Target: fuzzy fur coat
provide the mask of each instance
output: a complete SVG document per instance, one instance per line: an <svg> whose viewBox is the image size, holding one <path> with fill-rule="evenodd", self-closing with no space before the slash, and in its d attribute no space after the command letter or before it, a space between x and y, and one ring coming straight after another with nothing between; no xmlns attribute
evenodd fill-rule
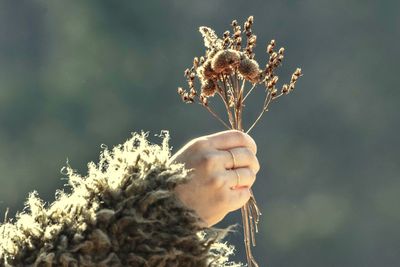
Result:
<svg viewBox="0 0 400 267"><path fill-rule="evenodd" d="M163 130L162 135L162 145L150 144L147 139L148 133L133 133L132 138L112 149L104 148L97 164L89 162L87 176L81 176L69 166L64 169L69 181L69 187L56 192L56 200L47 206L35 193L31 193L27 200L24 212L18 214L14 222L9 221L0 226L0 266L68 267L79 266L91 267L98 266L121 266L172 267L179 266L192 267L243 266L229 261L229 257L233 252L233 247L220 242L230 229L202 228L197 214L183 205L172 191L177 184L188 182L189 178L189 171L181 163L169 163L170 153L168 132Z"/></svg>

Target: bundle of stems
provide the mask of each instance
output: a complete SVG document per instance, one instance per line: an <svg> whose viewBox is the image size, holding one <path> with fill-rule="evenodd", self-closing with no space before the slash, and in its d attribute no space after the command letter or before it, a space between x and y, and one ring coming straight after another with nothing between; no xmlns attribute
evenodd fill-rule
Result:
<svg viewBox="0 0 400 267"><path fill-rule="evenodd" d="M252 29L254 19L251 15L245 22L242 28L234 19L231 24L233 32L225 31L220 39L211 28L205 27L199 28L204 40L206 51L205 55L199 58L195 57L193 61L193 65L190 69L186 69L184 74L188 82L189 90L178 87L178 93L185 103L193 103L197 100L204 107L219 121L228 129L236 129L244 132L242 117L245 101L252 91L259 85L265 88L265 97L262 108L258 116L247 130L246 134L250 132L259 121L262 116L268 109L270 104L282 96L292 92L299 77L302 76L301 69L297 68L292 75L289 83L283 85L279 90L276 86L278 79L275 71L281 64L284 57L284 50L282 46L276 53L275 48L275 40L271 40L265 50L270 55L264 68L260 68L258 62L254 59L255 55L253 50L256 45L257 36L253 34ZM244 232L244 237L248 266L259 266L253 256L251 250L251 245L256 246L255 234L258 230L258 225L261 213L251 189L250 190L251 196L248 202L241 209ZM220 96L226 109L229 123L225 122L209 105L209 98L216 94ZM195 77L201 83L200 95L195 88ZM242 42L245 35L246 43Z"/></svg>

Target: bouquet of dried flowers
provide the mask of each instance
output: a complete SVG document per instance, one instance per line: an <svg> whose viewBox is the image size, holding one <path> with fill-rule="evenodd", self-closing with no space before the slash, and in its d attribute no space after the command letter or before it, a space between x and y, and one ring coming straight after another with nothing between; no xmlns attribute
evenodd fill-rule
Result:
<svg viewBox="0 0 400 267"><path fill-rule="evenodd" d="M275 40L271 40L266 48L269 58L264 68L260 68L260 64L254 59L255 55L253 50L256 45L257 37L253 34L252 29L254 19L251 15L245 22L243 28L234 19L231 24L233 32L225 31L222 38L218 38L213 29L204 26L199 28L204 40L206 51L204 56L194 58L192 67L185 70L184 75L187 79L189 90L178 87L178 93L185 103L194 103L196 99L205 108L228 129L235 129L243 131L242 114L245 100L258 84L265 88L265 98L261 112L245 133L249 133L268 109L269 105L280 97L292 92L299 77L302 76L301 69L297 68L292 75L289 83L283 84L281 88L277 88L278 77L275 72L281 64L284 57L284 47L275 52ZM255 234L258 230L257 226L261 215L254 196L251 191L251 197L247 204L241 209L244 229L244 239L248 264L249 267L258 266L251 252L250 240L255 247ZM209 98L216 94L220 96L226 109L229 125L209 106ZM195 88L195 80L196 76L201 85L200 95Z"/></svg>

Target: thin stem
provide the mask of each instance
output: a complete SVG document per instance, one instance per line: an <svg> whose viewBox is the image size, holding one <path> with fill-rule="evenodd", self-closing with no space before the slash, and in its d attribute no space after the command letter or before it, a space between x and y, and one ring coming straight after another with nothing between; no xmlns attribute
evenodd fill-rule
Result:
<svg viewBox="0 0 400 267"><path fill-rule="evenodd" d="M222 78L224 85L227 89L227 91L229 91L235 98L235 91L232 85L230 84L228 79L226 79L226 76L222 74Z"/></svg>
<svg viewBox="0 0 400 267"><path fill-rule="evenodd" d="M254 224L257 230L257 225L259 221L259 217L260 213L251 188L249 188L250 194L251 195L250 199L241 209L242 218L244 234L244 242L246 253L247 260L248 264L248 267L259 267L258 263L257 263L252 254L251 249L251 242L255 246L256 244L255 239ZM237 130L244 131L240 126ZM239 116L239 120L241 121L241 117ZM239 99L241 98L239 95ZM255 210L255 215L254 213Z"/></svg>
<svg viewBox="0 0 400 267"><path fill-rule="evenodd" d="M248 267L259 267L258 263L257 263L252 254L251 245L256 246L255 234L258 230L257 225L259 221L259 217L260 213L251 188L249 188L251 196L250 200L241 208L242 217L244 234L244 241L247 259ZM242 98L243 98L244 81L239 91L239 82L236 77L236 82L232 81L232 77L229 78L230 85L236 94L234 94L234 110L235 114L233 128L238 130L243 131L242 124L242 116L243 102ZM225 92L226 92L226 81L227 80L223 79ZM230 109L227 108L229 116ZM237 77L236 71L234 76ZM228 101L224 101L225 103Z"/></svg>
<svg viewBox="0 0 400 267"><path fill-rule="evenodd" d="M255 121L252 125L246 132L248 134L251 130L257 123L260 119L265 111L267 111L269 105L272 99L271 93L269 92L268 91L267 97L265 99L263 108L259 115Z"/></svg>
<svg viewBox="0 0 400 267"><path fill-rule="evenodd" d="M238 94L238 89L235 85L232 75L229 75L229 80L230 84L233 89L234 92L236 93L234 94L235 96L237 100Z"/></svg>
<svg viewBox="0 0 400 267"><path fill-rule="evenodd" d="M253 85L249 91L248 91L243 99L244 102L245 100L251 92L256 86L256 83L254 84Z"/></svg>
<svg viewBox="0 0 400 267"><path fill-rule="evenodd" d="M272 100L274 100L282 96L283 95L284 95L282 92L281 93L275 96L275 98L274 96Z"/></svg>
<svg viewBox="0 0 400 267"><path fill-rule="evenodd" d="M222 99L228 114L228 118L231 125L230 129L234 128L234 125L232 115L230 112L229 107L227 102L227 98L225 97L226 95L223 90L222 90L218 84L217 85L220 90L218 90L218 93Z"/></svg>
<svg viewBox="0 0 400 267"><path fill-rule="evenodd" d="M245 81L246 81L243 77L243 79L241 87L241 91L244 91Z"/></svg>
<svg viewBox="0 0 400 267"><path fill-rule="evenodd" d="M234 119L232 115L232 112L229 106L229 102L228 98L227 89L224 76L223 78L222 76L224 90L225 104L225 106L227 110L229 118L229 120L231 124L232 128L234 128L235 129L236 127Z"/></svg>
<svg viewBox="0 0 400 267"><path fill-rule="evenodd" d="M239 125L240 119L239 115L241 110L239 91L237 87L236 87L232 77L230 74L228 82L231 88L233 88L234 94L233 93L234 101L234 112L235 116L236 128L240 128Z"/></svg>
<svg viewBox="0 0 400 267"><path fill-rule="evenodd" d="M216 113L207 105L202 104L202 106L206 108L210 113L224 125L227 129L231 129ZM200 102L199 104L201 104Z"/></svg>
<svg viewBox="0 0 400 267"><path fill-rule="evenodd" d="M244 230L244 240L248 265L249 263L248 267L259 267L258 263L255 260L253 256L251 251L250 240L249 235L250 237L249 220L250 219L249 212L249 202L248 202L241 208L242 218Z"/></svg>

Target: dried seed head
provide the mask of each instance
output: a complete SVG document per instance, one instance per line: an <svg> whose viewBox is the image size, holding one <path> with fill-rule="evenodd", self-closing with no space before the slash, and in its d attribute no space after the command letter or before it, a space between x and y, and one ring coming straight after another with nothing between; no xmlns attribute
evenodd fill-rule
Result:
<svg viewBox="0 0 400 267"><path fill-rule="evenodd" d="M293 74L291 78L291 83L293 83L297 81L297 80L301 75L301 69L299 68L297 68Z"/></svg>
<svg viewBox="0 0 400 267"><path fill-rule="evenodd" d="M198 66L199 64L199 58L197 57L196 56L193 60L193 66L195 70Z"/></svg>
<svg viewBox="0 0 400 267"><path fill-rule="evenodd" d="M206 95L201 94L200 97L200 101L204 106L208 106L208 97L204 96Z"/></svg>
<svg viewBox="0 0 400 267"><path fill-rule="evenodd" d="M208 59L212 59L217 52L217 50L213 49L214 50L209 50L206 52L206 56Z"/></svg>
<svg viewBox="0 0 400 267"><path fill-rule="evenodd" d="M202 66L198 68L197 73L199 77L203 80L211 79L217 75L213 69L212 70L211 64L211 60L206 60Z"/></svg>
<svg viewBox="0 0 400 267"><path fill-rule="evenodd" d="M301 68L297 68L294 73L295 75L299 77L301 74Z"/></svg>
<svg viewBox="0 0 400 267"><path fill-rule="evenodd" d="M248 23L253 24L254 20L254 17L253 16L249 16L247 20Z"/></svg>
<svg viewBox="0 0 400 267"><path fill-rule="evenodd" d="M267 47L267 52L270 54L274 53L273 52L273 50L275 46L275 40L271 40L268 46Z"/></svg>
<svg viewBox="0 0 400 267"><path fill-rule="evenodd" d="M207 97L214 96L215 93L217 89L216 84L213 80L204 80L201 89L201 93L205 96Z"/></svg>
<svg viewBox="0 0 400 267"><path fill-rule="evenodd" d="M205 47L206 47L210 49L222 49L222 40L218 38L219 37L215 34L214 30L208 27L203 26L198 28L203 37Z"/></svg>
<svg viewBox="0 0 400 267"><path fill-rule="evenodd" d="M182 95L184 93L184 89L182 87L178 87L177 91L179 95Z"/></svg>
<svg viewBox="0 0 400 267"><path fill-rule="evenodd" d="M189 77L190 73L190 70L188 69L187 68L184 72L184 76L187 77Z"/></svg>
<svg viewBox="0 0 400 267"><path fill-rule="evenodd" d="M285 50L283 47L281 47L278 52L280 55L283 55Z"/></svg>
<svg viewBox="0 0 400 267"><path fill-rule="evenodd" d="M199 62L201 64L203 64L205 62L205 58L202 56L201 55Z"/></svg>
<svg viewBox="0 0 400 267"><path fill-rule="evenodd" d="M233 26L231 27L236 27L238 25L237 20L233 20L231 24Z"/></svg>
<svg viewBox="0 0 400 267"><path fill-rule="evenodd" d="M217 73L227 72L227 71L231 70L231 67L234 67L238 65L240 61L240 53L235 50L229 49L227 50L223 50L216 53L212 60L211 65L212 69Z"/></svg>
<svg viewBox="0 0 400 267"><path fill-rule="evenodd" d="M190 96L188 92L187 92L183 94L182 99L185 103L193 103L194 101L194 99Z"/></svg>
<svg viewBox="0 0 400 267"><path fill-rule="evenodd" d="M250 45L254 45L256 43L256 39L257 39L256 35L252 35L249 39L248 42Z"/></svg>
<svg viewBox="0 0 400 267"><path fill-rule="evenodd" d="M272 78L272 82L275 86L279 78L278 76L274 76L273 80Z"/></svg>
<svg viewBox="0 0 400 267"><path fill-rule="evenodd" d="M238 69L241 75L246 79L251 81L255 81L258 76L259 76L260 72L259 66L257 62L255 60L244 57L240 62L239 67Z"/></svg>
<svg viewBox="0 0 400 267"><path fill-rule="evenodd" d="M246 21L244 24L244 28L247 32L248 31L251 29L251 24L250 23Z"/></svg>
<svg viewBox="0 0 400 267"><path fill-rule="evenodd" d="M190 96L193 97L197 95L197 93L195 89L193 88L191 88L190 91Z"/></svg>
<svg viewBox="0 0 400 267"><path fill-rule="evenodd" d="M284 84L282 87L282 92L283 94L287 94L289 91L289 89L287 84Z"/></svg>
<svg viewBox="0 0 400 267"><path fill-rule="evenodd" d="M235 31L234 36L236 38L240 36L241 36L241 30L239 29Z"/></svg>

